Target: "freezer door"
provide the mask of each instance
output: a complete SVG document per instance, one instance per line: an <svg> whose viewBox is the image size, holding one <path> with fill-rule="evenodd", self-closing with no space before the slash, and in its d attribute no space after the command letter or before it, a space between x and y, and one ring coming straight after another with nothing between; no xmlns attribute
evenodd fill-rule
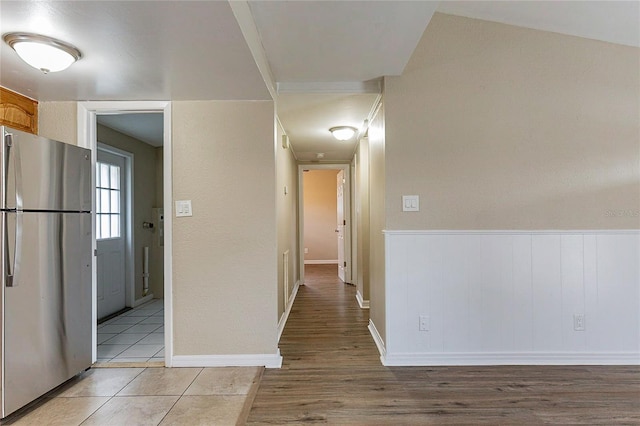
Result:
<svg viewBox="0 0 640 426"><path fill-rule="evenodd" d="M91 151L84 148L47 139L16 130L11 130L5 127L3 131L3 148L1 153L3 174L2 185L3 196L0 205L0 209L15 209L69 211L90 211L92 191L91 184Z"/></svg>
<svg viewBox="0 0 640 426"><path fill-rule="evenodd" d="M7 287L4 273L2 287L3 301L2 330L4 343L2 357L4 363L2 382L3 417L9 414L57 386L90 366L92 358L91 289L91 215L78 213L13 213L1 212L2 218L8 225L2 228L2 242L7 237L8 254L4 263L19 264L19 268L14 269L13 287ZM16 218L21 215L22 241L21 252L15 252Z"/></svg>

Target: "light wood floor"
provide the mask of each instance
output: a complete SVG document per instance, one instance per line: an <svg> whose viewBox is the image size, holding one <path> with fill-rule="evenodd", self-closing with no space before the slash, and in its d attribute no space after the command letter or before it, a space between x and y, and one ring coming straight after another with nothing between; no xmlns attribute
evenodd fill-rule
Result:
<svg viewBox="0 0 640 426"><path fill-rule="evenodd" d="M368 311L359 309L355 297L355 288L341 283L336 277L335 266L306 265L306 285L301 287L279 345L284 358L283 369L266 369L248 417L248 424L296 424L323 423L343 425L492 424L598 424L640 424L640 367L543 367L521 366L487 367L400 367L388 368L381 365L375 345L367 330Z"/></svg>

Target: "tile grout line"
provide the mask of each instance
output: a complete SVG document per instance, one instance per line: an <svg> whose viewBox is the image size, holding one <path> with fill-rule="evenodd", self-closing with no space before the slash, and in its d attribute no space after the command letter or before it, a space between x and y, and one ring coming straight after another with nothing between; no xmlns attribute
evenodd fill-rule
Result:
<svg viewBox="0 0 640 426"><path fill-rule="evenodd" d="M182 398L187 390L190 388L204 370L204 367L201 367L199 372L184 390L178 397L178 399L174 402L170 408L160 420L156 426L160 425L168 415L171 411Z"/></svg>
<svg viewBox="0 0 640 426"><path fill-rule="evenodd" d="M98 335L105 326L113 325L130 326L117 333L101 333L104 334L114 334L114 335L98 345L98 350L107 346L119 345L127 347L111 356L105 357L98 357L100 363L111 363L116 364L120 362L152 362L153 358L164 349L164 341L157 343L140 343L155 333L164 334L164 309L162 304L154 300L133 309L104 323L98 330ZM132 350L135 347L139 348L148 345L162 345L162 347L149 356L123 356L124 352ZM113 340L129 334L144 334L144 336L132 343L116 343ZM137 333L127 333L133 328L141 325L156 325L155 329L147 331L140 331ZM133 319L137 320L135 324L115 324L120 320L124 318ZM134 314L145 311L149 313L139 316ZM155 308L151 307L154 303L158 306ZM129 361L120 361L125 358ZM150 319L154 322L147 323ZM157 330L162 329L162 331Z"/></svg>
<svg viewBox="0 0 640 426"><path fill-rule="evenodd" d="M140 372L131 378L121 389L116 392L111 396L102 404L81 422L78 426L80 426L83 424L93 415L101 408L115 398L119 392L120 392L141 374L147 369L143 368Z"/></svg>

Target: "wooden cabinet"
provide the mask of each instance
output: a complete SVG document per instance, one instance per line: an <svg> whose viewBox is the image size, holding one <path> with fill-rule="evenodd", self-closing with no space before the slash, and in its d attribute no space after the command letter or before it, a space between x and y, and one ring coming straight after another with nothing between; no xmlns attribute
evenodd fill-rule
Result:
<svg viewBox="0 0 640 426"><path fill-rule="evenodd" d="M0 125L6 125L13 128L36 134L38 130L38 105L37 101L31 99L2 87L0 87Z"/></svg>

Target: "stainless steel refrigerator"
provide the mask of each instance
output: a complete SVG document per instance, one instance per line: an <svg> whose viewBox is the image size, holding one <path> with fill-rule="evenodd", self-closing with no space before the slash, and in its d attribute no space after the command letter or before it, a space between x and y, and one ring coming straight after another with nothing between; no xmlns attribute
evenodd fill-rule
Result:
<svg viewBox="0 0 640 426"><path fill-rule="evenodd" d="M50 140L1 126L2 148L0 155L0 241L2 261L1 322L1 401L3 418L91 366L92 356L91 244L91 152L83 148Z"/></svg>

